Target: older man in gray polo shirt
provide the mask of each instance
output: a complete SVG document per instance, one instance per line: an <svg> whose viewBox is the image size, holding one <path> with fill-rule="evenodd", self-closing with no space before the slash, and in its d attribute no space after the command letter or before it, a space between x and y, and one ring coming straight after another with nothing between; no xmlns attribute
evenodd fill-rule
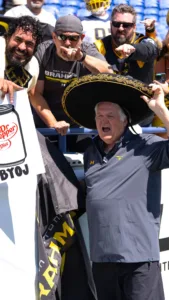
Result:
<svg viewBox="0 0 169 300"><path fill-rule="evenodd" d="M164 103L164 95L161 87L153 84L151 88L136 80L117 75L102 74L95 76L87 76L72 84L66 90L62 102L66 113L78 123L87 128L97 128L98 136L93 139L84 156L85 178L87 196L86 205L89 227L91 259L93 263L93 272L99 300L163 300L164 296L159 263L159 244L158 239L160 223L161 170L169 167L169 141L153 135L135 134L128 130L128 126L138 123L146 117L150 116L152 111L163 121L169 136L169 113Z"/></svg>

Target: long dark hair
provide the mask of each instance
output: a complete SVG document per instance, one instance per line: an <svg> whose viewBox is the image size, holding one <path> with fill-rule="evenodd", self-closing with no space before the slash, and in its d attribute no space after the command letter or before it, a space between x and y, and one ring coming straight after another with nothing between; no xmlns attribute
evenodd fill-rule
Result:
<svg viewBox="0 0 169 300"><path fill-rule="evenodd" d="M4 35L6 39L10 38L15 32L18 29L16 28L20 28L25 32L31 32L33 37L36 41L34 52L34 54L37 49L37 46L41 43L43 35L41 25L39 21L34 18L30 16L24 16L17 18L13 18L12 22L9 23L9 26L7 31Z"/></svg>

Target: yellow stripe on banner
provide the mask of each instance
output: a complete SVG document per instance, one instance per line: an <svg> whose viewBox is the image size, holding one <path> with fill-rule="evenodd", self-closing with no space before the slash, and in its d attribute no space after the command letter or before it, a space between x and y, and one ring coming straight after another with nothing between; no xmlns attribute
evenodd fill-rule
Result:
<svg viewBox="0 0 169 300"><path fill-rule="evenodd" d="M61 264L60 271L61 275L62 275L64 270L66 258L66 254L65 252L62 256Z"/></svg>
<svg viewBox="0 0 169 300"><path fill-rule="evenodd" d="M73 80L76 80L78 78L64 79L54 78L47 76L45 76L46 79L52 81L57 81L63 83L68 83Z"/></svg>
<svg viewBox="0 0 169 300"><path fill-rule="evenodd" d="M62 224L62 230L64 231L57 232L59 231L55 232L55 233L53 237L56 240L62 245L65 245L66 243L65 239L67 238L68 234L71 236L73 236L75 233L75 231L68 225L66 221Z"/></svg>

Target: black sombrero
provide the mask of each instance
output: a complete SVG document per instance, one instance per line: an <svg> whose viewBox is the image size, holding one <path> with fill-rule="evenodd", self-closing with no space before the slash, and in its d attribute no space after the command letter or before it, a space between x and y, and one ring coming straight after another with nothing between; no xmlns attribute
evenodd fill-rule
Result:
<svg viewBox="0 0 169 300"><path fill-rule="evenodd" d="M92 129L96 129L95 120L95 114L94 109L95 105L99 102L111 102L119 104L123 109L129 113L130 117L130 125L133 125L139 123L153 114L144 101L140 97L141 95L145 95L149 98L151 98L152 94L151 88L147 85L137 80L123 76L114 74L99 74L97 75L87 75L80 78L74 81L68 85L63 94L62 101L62 105L65 112L71 120L81 126Z"/></svg>

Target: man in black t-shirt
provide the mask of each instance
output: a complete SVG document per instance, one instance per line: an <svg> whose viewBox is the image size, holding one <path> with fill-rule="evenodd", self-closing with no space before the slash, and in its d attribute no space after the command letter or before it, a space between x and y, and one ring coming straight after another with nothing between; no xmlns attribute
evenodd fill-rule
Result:
<svg viewBox="0 0 169 300"><path fill-rule="evenodd" d="M58 19L56 23L55 29L52 35L53 40L44 42L40 45L36 54L40 67L40 71L38 80L35 91L31 95L30 100L37 114L35 116L35 123L37 127L48 127L55 128L59 134L64 135L66 134L69 127L73 126L73 122L67 117L62 108L61 103L61 98L66 85L80 76L92 73L96 74L100 72L112 72L110 65L106 61L104 57L99 53L94 45L83 42L84 35L83 32L83 28L80 20L76 17L72 15L68 15Z"/></svg>

